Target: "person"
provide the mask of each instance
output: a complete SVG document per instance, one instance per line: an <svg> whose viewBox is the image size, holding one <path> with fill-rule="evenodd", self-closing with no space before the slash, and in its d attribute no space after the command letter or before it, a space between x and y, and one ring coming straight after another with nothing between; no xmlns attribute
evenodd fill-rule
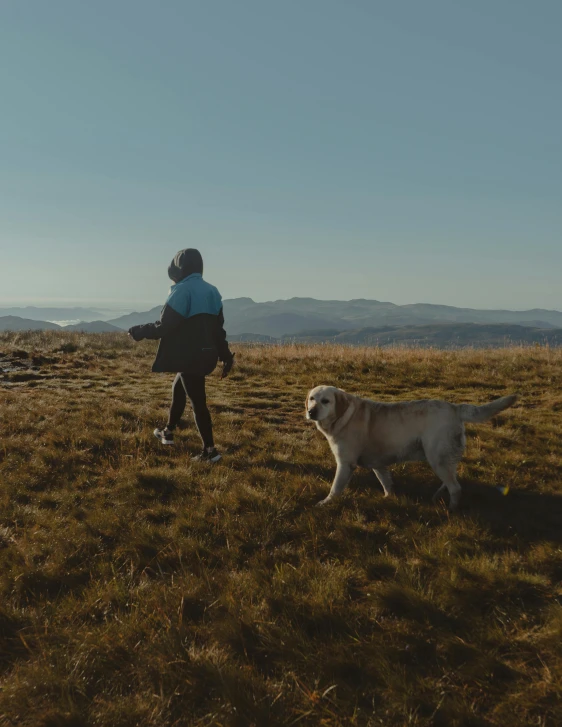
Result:
<svg viewBox="0 0 562 727"><path fill-rule="evenodd" d="M174 432L184 411L188 397L191 402L197 428L203 443L202 453L193 459L216 463L222 458L214 443L212 420L206 401L205 377L215 369L219 360L223 363L222 378L226 377L233 366L234 354L230 351L226 336L221 296L218 290L203 279L203 262L200 251L190 248L177 252L168 269L168 274L173 283L158 322L130 327L129 334L136 342L145 339L159 339L160 343L152 368L152 372L172 372L177 374L172 386L172 400L166 427L154 429L154 434L163 445L174 445Z"/></svg>

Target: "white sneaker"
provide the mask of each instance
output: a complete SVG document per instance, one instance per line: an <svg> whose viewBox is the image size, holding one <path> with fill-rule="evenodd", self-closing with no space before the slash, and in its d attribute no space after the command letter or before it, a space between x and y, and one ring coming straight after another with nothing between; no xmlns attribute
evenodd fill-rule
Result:
<svg viewBox="0 0 562 727"><path fill-rule="evenodd" d="M214 447L210 449L203 449L202 453L191 458L193 461L204 462L216 463L221 460L222 456L220 452Z"/></svg>
<svg viewBox="0 0 562 727"><path fill-rule="evenodd" d="M165 428L162 429L156 428L153 433L160 442L164 445L174 445L174 437L173 432Z"/></svg>

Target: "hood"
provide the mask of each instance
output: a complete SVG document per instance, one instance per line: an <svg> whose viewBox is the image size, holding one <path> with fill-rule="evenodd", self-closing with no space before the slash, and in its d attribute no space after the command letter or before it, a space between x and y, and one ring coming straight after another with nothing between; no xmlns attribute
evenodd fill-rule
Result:
<svg viewBox="0 0 562 727"><path fill-rule="evenodd" d="M201 254L198 250L192 248L188 248L178 252L173 259L168 269L168 274L170 278L174 283L178 283L185 278L195 273L203 274L203 262Z"/></svg>

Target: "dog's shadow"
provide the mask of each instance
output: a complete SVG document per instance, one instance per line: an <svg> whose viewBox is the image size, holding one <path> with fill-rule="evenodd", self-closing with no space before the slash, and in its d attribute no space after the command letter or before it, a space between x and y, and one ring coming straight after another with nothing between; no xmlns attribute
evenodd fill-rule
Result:
<svg viewBox="0 0 562 727"><path fill-rule="evenodd" d="M516 538L527 542L548 541L554 543L562 543L562 495L524 490L510 489L507 494L493 484L481 481L462 479L461 483L462 491L460 507L453 517L473 517L486 526L491 535L504 539ZM393 477L396 495L418 505L431 506L433 497L439 486L438 480L428 479L411 474L394 472ZM382 493L381 486L373 473L359 468L354 474L349 486L348 495L355 496L365 493ZM334 468L318 466L307 467L308 473L330 483L334 473ZM448 506L448 493L434 506L442 508Z"/></svg>
<svg viewBox="0 0 562 727"><path fill-rule="evenodd" d="M528 542L536 542L542 540L557 543L562 543L562 495L510 489L507 494L503 494L503 490L490 483L479 481L462 479L461 483L462 491L460 507L454 516L463 517L473 517L486 525L492 535L502 538L516 538ZM395 477L396 493L420 504L430 504L438 486L438 482L419 481L414 477L401 476ZM448 505L448 494L439 501L442 507ZM370 480L368 485L377 487L377 483ZM367 486L365 480L360 485Z"/></svg>
<svg viewBox="0 0 562 727"><path fill-rule="evenodd" d="M533 492L511 489L506 496L494 485L486 482L462 479L461 484L462 489L461 504L454 517L473 517L486 525L492 534L501 538L517 538L531 543L543 540L558 543L562 542L562 495ZM396 495L419 505L432 505L432 498L439 486L439 481L411 474L393 472ZM330 464L325 465L313 464L305 465L281 460L271 457L263 464L273 470L323 481L326 485L325 497L328 492L336 469ZM382 495L382 489L375 475L368 470L358 468L354 473L347 491L347 497L370 493ZM448 504L448 494L435 505L442 508ZM316 501L315 494L311 499L311 503ZM309 507L308 502L302 508Z"/></svg>
<svg viewBox="0 0 562 727"><path fill-rule="evenodd" d="M537 541L541 540L562 543L562 496L552 493L543 493L512 489L504 496L494 485L470 480L462 482L463 493L461 501L461 511L484 521L493 533L503 537L516 537L525 541Z"/></svg>

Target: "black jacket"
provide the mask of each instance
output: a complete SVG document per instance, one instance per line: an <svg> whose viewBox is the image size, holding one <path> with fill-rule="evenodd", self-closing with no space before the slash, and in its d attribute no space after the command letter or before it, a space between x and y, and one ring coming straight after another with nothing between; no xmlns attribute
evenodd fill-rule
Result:
<svg viewBox="0 0 562 727"><path fill-rule="evenodd" d="M132 327L129 332L136 342L145 339L161 340L152 368L152 372L179 372L207 376L215 369L218 360L225 362L231 361L232 357L226 338L222 307L218 315L202 313L186 318L175 310L167 303L162 310L160 320L156 322Z"/></svg>

